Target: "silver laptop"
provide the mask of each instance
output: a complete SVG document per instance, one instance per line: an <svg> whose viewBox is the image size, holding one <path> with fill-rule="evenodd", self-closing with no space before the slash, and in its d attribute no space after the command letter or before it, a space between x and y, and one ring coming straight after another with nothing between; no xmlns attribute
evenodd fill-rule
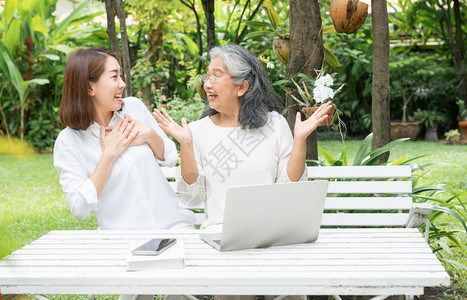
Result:
<svg viewBox="0 0 467 300"><path fill-rule="evenodd" d="M222 233L201 233L199 237L219 251L226 251L268 247L270 246L314 242L318 237L328 186L328 181L313 181L267 184L234 187L227 189Z"/></svg>

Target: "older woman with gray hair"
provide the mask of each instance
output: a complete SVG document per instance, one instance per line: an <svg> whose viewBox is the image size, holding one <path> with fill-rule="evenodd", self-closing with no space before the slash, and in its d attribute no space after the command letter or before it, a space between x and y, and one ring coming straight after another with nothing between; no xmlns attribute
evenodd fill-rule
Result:
<svg viewBox="0 0 467 300"><path fill-rule="evenodd" d="M330 102L323 105L308 119L302 122L300 112L296 117L293 137L286 119L279 113L281 109L279 100L268 79L265 69L255 55L242 47L232 44L228 44L213 48L210 52L211 61L204 77L204 88L206 92L208 104L203 118L188 125L185 119L181 119L181 126L172 120L165 110L161 112L156 109L154 114L163 130L174 137L180 144L181 163L180 167L179 190L183 192L183 199L193 205L204 203L206 219L201 228L213 228L222 225L223 219L226 189L230 186L307 180L305 163L306 139L327 116L331 108Z"/></svg>

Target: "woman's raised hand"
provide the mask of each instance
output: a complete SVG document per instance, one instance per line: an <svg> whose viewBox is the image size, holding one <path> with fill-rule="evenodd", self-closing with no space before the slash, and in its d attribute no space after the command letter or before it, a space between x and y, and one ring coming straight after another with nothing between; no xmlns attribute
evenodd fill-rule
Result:
<svg viewBox="0 0 467 300"><path fill-rule="evenodd" d="M305 140L318 126L320 124L324 122L330 113L333 106L332 102L330 101L321 105L307 120L303 121L301 120L301 116L300 112L297 112L295 125L294 128L294 137L297 139L301 139Z"/></svg>
<svg viewBox="0 0 467 300"><path fill-rule="evenodd" d="M192 143L192 135L191 131L188 126L186 119L184 118L181 119L181 126L176 123L164 109L160 111L155 108L153 114L159 123L160 128L165 132L170 135L174 138L181 144L187 144Z"/></svg>

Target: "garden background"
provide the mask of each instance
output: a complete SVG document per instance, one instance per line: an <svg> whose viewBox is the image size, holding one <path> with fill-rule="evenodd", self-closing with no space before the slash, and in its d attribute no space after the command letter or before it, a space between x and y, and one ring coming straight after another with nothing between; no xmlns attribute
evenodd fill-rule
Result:
<svg viewBox="0 0 467 300"><path fill-rule="evenodd" d="M73 220L68 211L53 167L50 153L61 126L58 116L65 65L69 55L79 47L99 46L110 48L105 2L96 1L80 1L71 4L65 12L57 10L57 0L0 0L0 174L0 258L52 229L95 228L95 221L91 218L84 221ZM445 145L446 141L455 144L461 118L466 116L465 99L459 99L459 89L466 80L466 49L455 40L459 33L462 41L467 40L466 3L462 1L444 0L410 1L388 1L390 44L389 52L390 106L391 119L401 119L404 111L408 119L422 121L417 141L405 142L393 149L389 161L426 167L414 177L414 187L431 186L426 191L422 190L417 201L431 201L442 208L433 223L438 226L432 230L430 244L439 257L443 258L453 280L453 287L438 292L448 299L464 299L467 292L465 258L465 215L467 152L465 145ZM165 107L177 121L184 116L189 122L200 118L205 103L196 90L197 75L204 72L208 63L207 50L213 41L218 45L232 41L246 47L263 60L272 83L287 79L287 66L279 61L272 49L273 38L289 31L289 1L270 0L281 22L273 29L265 1L235 0L226 1L166 0L127 0L123 2L131 74L132 94L144 101L148 108ZM335 74L335 81L346 85L334 100L347 127L345 144L350 165L363 138L372 131L373 29L371 12L362 27L353 34L323 33L325 52L338 62L325 64L326 72ZM319 127L318 145L336 157L333 161L321 151L319 157L323 164L335 164L343 148L337 125ZM333 26L329 11L330 1L320 1L320 12L324 29ZM422 142L429 125L438 124L435 130L440 139L438 143ZM284 92L278 84L276 90L285 107L287 103ZM214 23L206 13L206 3L211 3ZM41 153L24 156L11 155L14 151ZM208 37L208 24L214 24L215 36ZM121 45L121 27L116 22L116 35ZM460 30L455 27L457 18L461 19ZM409 160L424 154L429 155L415 160ZM460 66L455 56L462 58ZM15 140L24 140L28 146ZM263 31L276 31L270 35ZM417 182L418 175L424 178Z"/></svg>

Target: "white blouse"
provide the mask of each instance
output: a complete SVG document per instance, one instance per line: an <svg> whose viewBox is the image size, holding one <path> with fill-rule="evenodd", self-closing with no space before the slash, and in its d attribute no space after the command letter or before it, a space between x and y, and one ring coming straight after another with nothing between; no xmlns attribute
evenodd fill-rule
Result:
<svg viewBox="0 0 467 300"><path fill-rule="evenodd" d="M94 171L100 159L102 152L100 144L100 124L94 123L86 130L75 130L68 127L61 131L54 145L54 165L58 173L65 196L72 214L79 219L85 219L90 212L96 216L98 224L101 229L163 229L189 227L193 226L195 219L193 212L178 207L178 199L170 186L161 170L159 163L171 167L175 165L178 159L177 151L174 143L167 137L143 103L137 97L124 98L123 110L115 113L108 126L114 126L117 121L127 115L153 128L164 139L164 155L165 161L159 161L146 143L142 145L128 147L118 158L115 162L110 176L98 198L96 188L89 178Z"/></svg>
<svg viewBox="0 0 467 300"><path fill-rule="evenodd" d="M189 186L180 175L180 169L177 170L178 189L186 205L195 207L202 203L205 207L206 221L202 224L202 228L216 228L223 223L226 189L232 186L267 183L290 182L286 170L293 146L293 137L287 122L283 116L276 112L269 112L268 117L268 122L259 129L244 130L239 127L220 127L215 125L209 117L193 122L189 124L193 137L194 151L199 173L198 181ZM306 180L307 174L306 169L300 180Z"/></svg>

